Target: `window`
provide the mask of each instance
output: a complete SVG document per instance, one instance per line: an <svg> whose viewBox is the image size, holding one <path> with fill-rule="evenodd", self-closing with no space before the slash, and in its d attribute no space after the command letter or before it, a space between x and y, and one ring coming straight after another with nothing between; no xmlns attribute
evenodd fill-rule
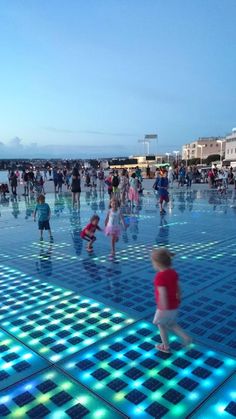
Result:
<svg viewBox="0 0 236 419"><path fill-rule="evenodd" d="M218 145L220 144L216 143L216 147L218 147Z"/></svg>
<svg viewBox="0 0 236 419"><path fill-rule="evenodd" d="M235 154L236 152L236 147L235 149Z"/></svg>
<svg viewBox="0 0 236 419"><path fill-rule="evenodd" d="M210 147L214 146L212 145L214 144L210 144Z"/></svg>
<svg viewBox="0 0 236 419"><path fill-rule="evenodd" d="M231 154L233 154L233 149L231 149Z"/></svg>
<svg viewBox="0 0 236 419"><path fill-rule="evenodd" d="M229 154L229 148L227 151L227 154Z"/></svg>

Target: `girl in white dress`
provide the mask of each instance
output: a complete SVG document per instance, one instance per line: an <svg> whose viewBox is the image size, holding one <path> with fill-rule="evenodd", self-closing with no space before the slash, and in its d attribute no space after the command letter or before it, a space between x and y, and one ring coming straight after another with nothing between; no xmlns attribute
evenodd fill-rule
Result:
<svg viewBox="0 0 236 419"><path fill-rule="evenodd" d="M108 212L105 222L105 233L106 235L111 237L111 256L114 257L115 255L115 246L116 242L118 242L121 231L121 223L125 228L125 224L122 216L118 207L118 203L116 199L112 198L110 205L110 209Z"/></svg>

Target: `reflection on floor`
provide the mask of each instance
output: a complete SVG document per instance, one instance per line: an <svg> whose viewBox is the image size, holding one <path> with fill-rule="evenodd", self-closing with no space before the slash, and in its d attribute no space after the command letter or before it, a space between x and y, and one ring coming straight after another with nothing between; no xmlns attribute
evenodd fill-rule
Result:
<svg viewBox="0 0 236 419"><path fill-rule="evenodd" d="M109 259L110 240L98 231L93 254L87 254L80 232L95 211L99 215L103 227L108 205L107 197L93 191L82 194L80 210L72 210L70 195L47 195L47 202L51 205L54 243L38 240L37 226L31 220L35 203L34 199L23 198L0 202L0 230L2 245L0 251L0 416L12 418L20 417L49 418L180 418L232 418L236 416L236 288L235 267L236 245L235 240L236 214L232 197L219 197L215 191L204 192L176 190L172 193L169 207L166 216L160 216L155 198L151 192L142 197L138 208L122 207L127 229L122 232L115 259ZM172 354L164 354L155 350L155 344L160 341L158 330L151 324L155 307L153 293L153 271L150 261L150 249L164 245L175 253L175 266L180 275L183 297L179 321L193 337L195 341L190 348L182 348L176 337L171 337Z"/></svg>

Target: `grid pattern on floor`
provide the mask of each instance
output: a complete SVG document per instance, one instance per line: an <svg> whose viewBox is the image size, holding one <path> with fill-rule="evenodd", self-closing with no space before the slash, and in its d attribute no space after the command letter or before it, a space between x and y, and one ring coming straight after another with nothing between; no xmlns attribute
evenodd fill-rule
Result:
<svg viewBox="0 0 236 419"><path fill-rule="evenodd" d="M102 304L90 299L78 296L72 296L56 302L52 305L43 307L39 310L32 310L23 315L10 318L2 322L2 327L14 336L26 344L35 351L49 360L54 363L67 356L80 350L86 346L90 345L98 340L118 331L123 327L127 326L134 321L122 312L115 312Z"/></svg>
<svg viewBox="0 0 236 419"><path fill-rule="evenodd" d="M0 314L0 321L12 316L23 312L27 310L47 304L51 304L58 299L67 297L72 294L72 291L61 288L34 278L12 268L0 264L0 297L1 301Z"/></svg>
<svg viewBox="0 0 236 419"><path fill-rule="evenodd" d="M70 418L74 419L78 418L95 419L99 418L106 419L111 419L125 418L120 414L107 405L100 399L90 393L83 387L52 367L51 368L44 372L35 375L12 387L6 392L0 395L0 416L10 418L29 418L38 419L46 417L52 419L61 418L65 419Z"/></svg>
<svg viewBox="0 0 236 419"><path fill-rule="evenodd" d="M0 390L1 390L38 371L39 371L48 366L48 363L44 359L37 355L32 351L20 342L15 339L10 335L4 331L0 330Z"/></svg>
<svg viewBox="0 0 236 419"><path fill-rule="evenodd" d="M197 296L189 297L181 306L179 315L180 321L180 325L187 330L190 334L211 347L217 348L222 351L234 356L236 352L236 321L235 317L236 309L236 302L234 297L230 299L228 295L216 293L213 287L199 293ZM218 288L216 284L216 289Z"/></svg>
<svg viewBox="0 0 236 419"><path fill-rule="evenodd" d="M155 273L151 267L147 266L146 269L140 269L134 272L130 272L126 275L122 274L115 278L104 280L100 284L83 290L85 294L93 298L97 298L105 303L111 302L113 306L118 308L122 307L122 309L137 317L142 318L153 312L154 293L153 284ZM202 266L201 262L197 260L192 261L188 260L177 259L174 263L180 276L183 293L183 298L195 293L203 288L211 286L213 275L215 283L230 275L230 271L225 272L224 266L206 265ZM193 276L193 272L197 272L197 276Z"/></svg>
<svg viewBox="0 0 236 419"><path fill-rule="evenodd" d="M160 342L156 327L147 322L142 321L136 323L117 334L83 351L79 355L75 355L60 363L62 368L100 396L106 395L106 400L115 405L124 413L133 418L145 414L147 418L161 418L170 414L174 417L183 418L192 411L195 406L206 398L217 385L231 373L235 367L236 361L228 357L210 350L204 347L193 345L189 348L183 349L180 344L173 337L171 342L172 354L166 354L156 350L155 345Z"/></svg>
<svg viewBox="0 0 236 419"><path fill-rule="evenodd" d="M235 373L232 377L227 380L225 384L216 391L192 416L191 414L191 418L197 419L208 418L212 418L219 419L217 418L228 419L232 419L236 417L236 376Z"/></svg>

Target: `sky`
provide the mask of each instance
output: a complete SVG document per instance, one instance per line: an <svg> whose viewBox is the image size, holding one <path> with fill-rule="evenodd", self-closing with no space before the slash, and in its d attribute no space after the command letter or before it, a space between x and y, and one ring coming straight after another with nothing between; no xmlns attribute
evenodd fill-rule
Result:
<svg viewBox="0 0 236 419"><path fill-rule="evenodd" d="M158 141L151 145L150 152L166 153L181 149L181 145L203 136L226 135L236 124L236 0L78 0L0 0L0 157L74 157L123 156L144 153L144 145L138 141L143 139L146 134L158 134Z"/></svg>

